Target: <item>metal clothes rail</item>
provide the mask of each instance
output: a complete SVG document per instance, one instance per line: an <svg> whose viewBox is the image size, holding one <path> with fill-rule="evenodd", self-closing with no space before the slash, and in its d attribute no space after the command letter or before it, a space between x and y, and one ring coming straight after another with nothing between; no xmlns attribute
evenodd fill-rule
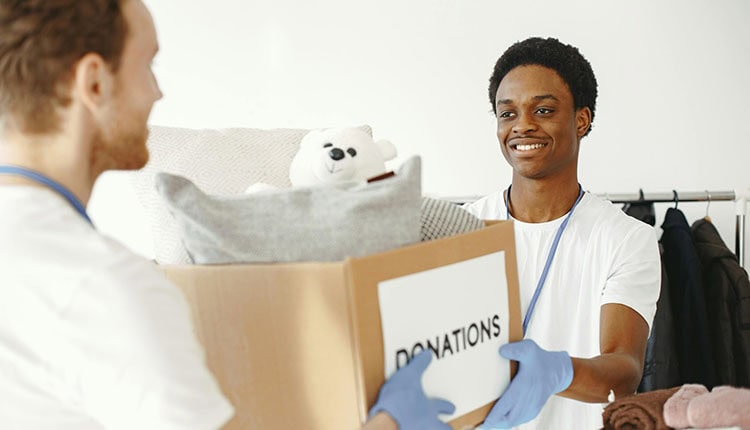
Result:
<svg viewBox="0 0 750 430"><path fill-rule="evenodd" d="M750 198L750 189L740 189L742 190L724 191L712 191L686 192L674 190L670 192L644 193L642 190L633 194L612 193L596 194L600 197L611 201L614 203L624 203L649 202L660 203L673 202L677 204L681 202L703 202L722 201L734 201L736 210L735 253L741 266L744 268L745 256L745 235L747 203Z"/></svg>

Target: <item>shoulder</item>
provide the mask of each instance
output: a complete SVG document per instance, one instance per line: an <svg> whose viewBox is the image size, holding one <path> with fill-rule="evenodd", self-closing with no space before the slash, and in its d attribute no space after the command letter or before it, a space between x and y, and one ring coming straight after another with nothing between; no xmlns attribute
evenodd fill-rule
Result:
<svg viewBox="0 0 750 430"><path fill-rule="evenodd" d="M613 270L617 267L630 261L648 262L650 265L659 263L658 239L655 229L651 226L626 214L617 205L588 193L585 200L581 204L580 211L571 220L571 225L579 240L586 244L586 248L590 250L592 256L599 260L602 268L608 267Z"/></svg>
<svg viewBox="0 0 750 430"><path fill-rule="evenodd" d="M0 274L0 280L14 286L17 294L46 298L42 308L47 312L61 312L89 286L100 294L104 291L112 292L111 297L119 296L138 295L148 290L174 290L154 264L135 254L118 242L101 234L85 220L66 202L47 190L28 187L0 187L0 205L10 204L14 211L0 211L0 236L6 240L0 241L0 259L4 267Z"/></svg>
<svg viewBox="0 0 750 430"><path fill-rule="evenodd" d="M89 261L85 276L81 278L80 288L74 305L81 307L110 306L115 308L107 313L106 319L128 325L130 320L157 324L165 319L176 318L184 325L190 324L188 308L184 298L176 286L169 282L155 264L133 253L115 240L97 234L87 241L82 250L83 255L88 255ZM134 330L131 326L126 330Z"/></svg>
<svg viewBox="0 0 750 430"><path fill-rule="evenodd" d="M623 241L633 236L648 237L656 241L656 234L653 227L626 214L621 208L607 200L601 198L587 192L582 202L578 219L580 225L586 226L585 228L589 230L591 235L602 238L619 241Z"/></svg>
<svg viewBox="0 0 750 430"><path fill-rule="evenodd" d="M148 317L157 320L159 314L165 315L174 312L186 315L184 299L177 288L169 282L155 264L134 253L118 242L100 233L62 202L58 204L54 203L44 212L34 208L35 216L28 220L23 229L16 228L12 235L15 246L0 246L0 257L7 257L10 264L9 270L2 277L28 291L27 294L45 298L43 303L39 303L38 310L48 313L64 322L75 322L81 317L92 323L97 320L111 327L118 325L125 331L132 331L143 325L139 322ZM86 330L84 326L71 326L72 330ZM161 309L153 308L155 301Z"/></svg>
<svg viewBox="0 0 750 430"><path fill-rule="evenodd" d="M71 267L80 267L80 283L82 287L99 292L109 292L113 299L123 299L128 297L142 298L157 294L179 295L177 288L167 280L156 264L136 254L117 241L101 234L92 229L85 232L79 232L75 239L77 244L75 251L68 250L69 257L65 257ZM56 252L62 255L65 251L61 246Z"/></svg>
<svg viewBox="0 0 750 430"><path fill-rule="evenodd" d="M489 220L504 219L506 218L506 210L503 196L505 191L501 190L485 196L474 202L463 205L462 207L469 212L481 219Z"/></svg>

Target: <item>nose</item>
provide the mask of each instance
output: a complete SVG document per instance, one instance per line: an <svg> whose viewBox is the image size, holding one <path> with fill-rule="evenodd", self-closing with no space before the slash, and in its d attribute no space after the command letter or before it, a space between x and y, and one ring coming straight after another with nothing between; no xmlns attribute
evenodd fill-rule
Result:
<svg viewBox="0 0 750 430"><path fill-rule="evenodd" d="M346 156L345 155L344 151L339 148L334 148L329 151L329 155L332 160L338 161L344 158Z"/></svg>
<svg viewBox="0 0 750 430"><path fill-rule="evenodd" d="M537 126L532 114L524 113L519 113L515 122L512 128L512 132L516 134L524 134L536 130Z"/></svg>

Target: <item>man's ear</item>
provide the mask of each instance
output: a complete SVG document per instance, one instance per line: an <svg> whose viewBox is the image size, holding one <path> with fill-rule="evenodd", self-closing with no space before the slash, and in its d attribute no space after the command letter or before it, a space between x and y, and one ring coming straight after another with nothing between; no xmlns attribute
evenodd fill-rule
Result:
<svg viewBox="0 0 750 430"><path fill-rule="evenodd" d="M108 65L99 54L93 53L88 53L81 58L75 66L72 93L93 113L100 109L112 96L113 84L114 77Z"/></svg>
<svg viewBox="0 0 750 430"><path fill-rule="evenodd" d="M577 134L578 138L582 138L586 133L589 129L591 125L592 115L590 108L585 106L576 111L576 122Z"/></svg>

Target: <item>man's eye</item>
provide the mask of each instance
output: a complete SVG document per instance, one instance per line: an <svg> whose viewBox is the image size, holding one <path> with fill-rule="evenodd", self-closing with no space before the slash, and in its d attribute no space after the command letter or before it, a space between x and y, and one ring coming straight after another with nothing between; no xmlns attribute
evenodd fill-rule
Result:
<svg viewBox="0 0 750 430"><path fill-rule="evenodd" d="M498 114L498 118L511 118L513 115L513 113L508 111L503 111Z"/></svg>
<svg viewBox="0 0 750 430"><path fill-rule="evenodd" d="M538 108L537 111L537 113L544 114L549 114L553 112L553 110L552 109L544 108Z"/></svg>

